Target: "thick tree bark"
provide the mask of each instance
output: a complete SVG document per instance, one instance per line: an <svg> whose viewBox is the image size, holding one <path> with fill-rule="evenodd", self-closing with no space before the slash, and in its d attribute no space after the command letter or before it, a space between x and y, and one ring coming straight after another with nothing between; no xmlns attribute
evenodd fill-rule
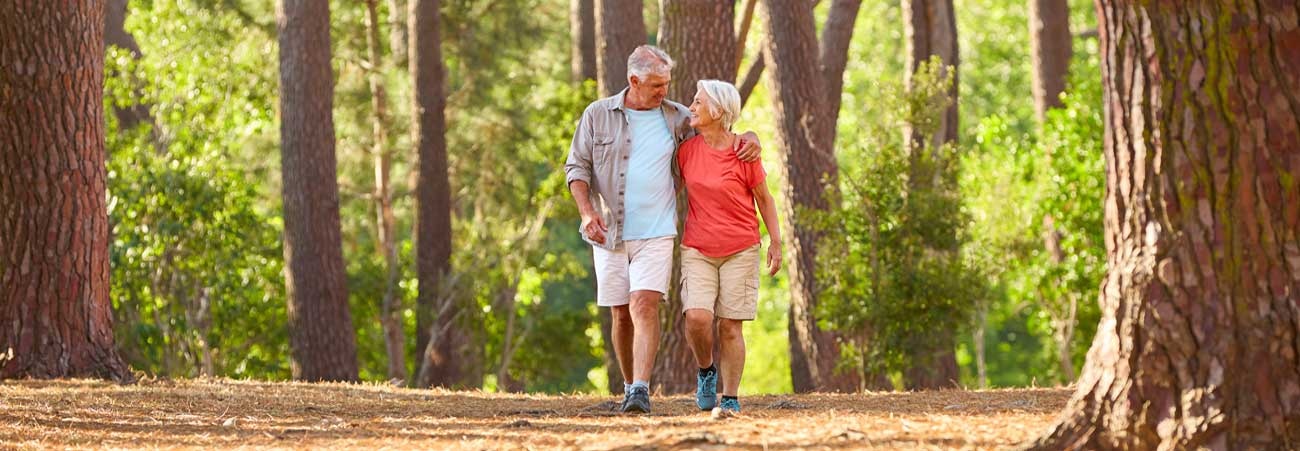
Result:
<svg viewBox="0 0 1300 451"><path fill-rule="evenodd" d="M596 4L596 35L599 95L603 97L613 95L627 86L627 58L636 47L645 44L647 36L643 13L643 4L641 0L594 0Z"/></svg>
<svg viewBox="0 0 1300 451"><path fill-rule="evenodd" d="M943 73L951 71L952 83L948 93L951 103L940 119L940 123L931 137L920 136L916 131L907 131L914 146L920 148L924 140L928 138L932 149L950 143L956 143L958 130L958 76L959 56L955 16L952 0L903 0L904 13L908 18L905 30L909 44L908 61L909 70L905 74L905 79L910 87L913 73L933 56L938 56L944 66ZM955 357L955 337L951 334L942 334L936 337L933 349L917 351L907 375L906 386L911 389L931 389L957 387L959 380L958 366ZM940 252L957 252L957 249L944 249Z"/></svg>
<svg viewBox="0 0 1300 451"><path fill-rule="evenodd" d="M355 338L349 306L341 244L334 130L332 116L333 90L328 1L282 0L278 13L281 90L281 144L286 276L293 377L298 380L327 380L350 381L357 379Z"/></svg>
<svg viewBox="0 0 1300 451"><path fill-rule="evenodd" d="M469 380L471 363L459 348L468 345L467 333L458 318L460 311L454 296L444 295L442 285L451 268L451 200L447 156L444 83L445 69L442 61L440 4L439 0L410 0L410 69L414 84L412 137L419 154L419 172L416 192L418 205L416 246L418 287L417 348L421 353L421 370L417 382L418 386L456 387L476 384Z"/></svg>
<svg viewBox="0 0 1300 451"><path fill-rule="evenodd" d="M835 188L838 171L833 149L835 118L824 102L827 97L818 59L818 48L811 3L766 0L764 9L769 30L764 43L764 58L773 65L769 84L774 95L775 117L778 128L776 143L786 184L782 190L782 228L788 231L788 243L794 257L789 260L791 295L789 331L792 379L796 392L820 390L852 391L859 387L858 376L853 374L834 374L834 368L839 356L837 337L817 327L814 313L818 291L814 266L816 247L821 236L796 218L795 213L801 209L824 209L828 207L824 194L827 188Z"/></svg>
<svg viewBox="0 0 1300 451"><path fill-rule="evenodd" d="M570 48L571 60L571 80L577 82L590 79L595 80L598 75L596 49L596 23L595 0L570 0L570 8L569 15L571 44Z"/></svg>
<svg viewBox="0 0 1300 451"><path fill-rule="evenodd" d="M1037 449L1300 449L1300 186L1300 36L1300 24L1293 2L1141 2L1102 0L1098 2L1103 88L1107 190L1103 206L1108 271L1100 289L1101 321L1075 392L1053 430L1034 444Z"/></svg>
<svg viewBox="0 0 1300 451"><path fill-rule="evenodd" d="M53 2L42 0L17 0L0 9L0 161L0 247L0 379L23 378L97 377L126 382L134 378L115 349L110 296L103 103L105 3L101 1Z"/></svg>
<svg viewBox="0 0 1300 451"><path fill-rule="evenodd" d="M735 14L735 2L726 0L662 0L658 41L661 48L674 58L676 64L674 68L667 98L689 106L696 91L696 82L701 79L732 80L736 75Z"/></svg>
<svg viewBox="0 0 1300 451"><path fill-rule="evenodd" d="M1069 27L1069 0L1028 0L1029 10L1031 53L1033 68L1033 84L1032 89L1037 119L1042 122L1048 109L1061 106L1060 94L1064 91L1069 72L1069 65L1072 53L1072 37Z"/></svg>
<svg viewBox="0 0 1300 451"><path fill-rule="evenodd" d="M379 247L384 256L386 273L380 320L384 333L386 354L388 359L387 377L391 380L407 380L405 345L406 341L401 313L401 301L397 286L400 272L395 235L395 218L391 203L392 199L391 178L392 155L388 130L387 94L384 85L384 71L386 67L380 42L379 17L377 9L377 0L367 0L366 32L370 65L368 80L374 117L372 132L376 183L374 197L376 210Z"/></svg>

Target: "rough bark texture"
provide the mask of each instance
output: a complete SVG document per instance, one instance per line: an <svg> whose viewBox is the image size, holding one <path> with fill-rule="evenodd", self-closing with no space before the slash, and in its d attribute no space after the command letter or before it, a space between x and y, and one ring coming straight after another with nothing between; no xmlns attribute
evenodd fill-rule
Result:
<svg viewBox="0 0 1300 451"><path fill-rule="evenodd" d="M689 105L696 91L696 81L703 79L731 80L735 74L735 33L733 29L735 20L735 5L733 1L719 0L662 0L661 4L661 20L658 35L659 45L676 61L667 98ZM655 386L663 393L693 393L696 387L697 366L691 350L686 341L679 284L673 283L661 312L663 330L653 373ZM680 280L680 258L674 258L673 281ZM684 197L678 200L679 220L684 220L686 201Z"/></svg>
<svg viewBox="0 0 1300 451"><path fill-rule="evenodd" d="M1060 94L1064 91L1069 71L1069 65L1072 53L1072 37L1069 27L1069 7L1068 0L1028 0L1029 10L1031 53L1033 68L1033 84L1032 88L1037 118L1040 123L1044 120L1047 109L1061 106Z"/></svg>
<svg viewBox="0 0 1300 451"><path fill-rule="evenodd" d="M395 235L395 218L392 206L391 176L392 156L388 128L387 94L384 85L384 71L386 66L381 46L377 0L366 0L366 34L370 64L368 80L374 117L372 128L373 152L375 163L375 200L379 247L384 257L386 269L385 287L382 300L380 321L384 332L386 354L388 359L387 377L391 380L407 380L405 345L406 340L401 313L401 299L397 289L401 270L397 255L397 245Z"/></svg>
<svg viewBox="0 0 1300 451"><path fill-rule="evenodd" d="M1105 124L1104 143L1107 189L1103 207L1108 265L1100 296L1102 319L1075 392L1054 429L1034 445L1041 449L1300 449L1300 185L1300 23L1294 2L1141 2L1105 0L1098 2Z"/></svg>
<svg viewBox="0 0 1300 451"><path fill-rule="evenodd" d="M658 44L676 61L667 98L689 106L696 91L696 81L703 79L713 79L727 81L734 79L736 72L735 2L726 0L661 0L661 19L658 34Z"/></svg>
<svg viewBox="0 0 1300 451"><path fill-rule="evenodd" d="M627 58L636 47L646 43L647 35L643 15L643 4L641 0L594 0L596 4L596 33L599 95L603 97L613 95L627 86Z"/></svg>
<svg viewBox="0 0 1300 451"><path fill-rule="evenodd" d="M939 57L947 71L951 70L952 84L949 90L950 105L941 117L940 124L932 136L928 137L931 149L956 141L958 130L958 75L959 57L956 24L952 0L904 0L903 10L908 19L905 32L909 43L908 62L909 71L905 74L906 83L911 83L912 73L933 56ZM953 350L955 346L953 333L937 336L933 349L916 352L911 367L906 373L905 385L911 389L928 389L957 387L959 378L958 367ZM926 137L909 130L913 144L919 146ZM954 248L940 252L958 252Z"/></svg>
<svg viewBox="0 0 1300 451"><path fill-rule="evenodd" d="M837 337L817 327L814 315L817 292L815 270L815 251L820 235L796 219L795 212L802 208L824 209L828 206L823 196L828 186L835 186L838 170L833 150L835 120L825 104L826 93L818 60L818 48L811 3L766 0L764 9L769 30L764 42L764 58L773 65L770 83L778 132L775 139L786 184L782 188L782 223L793 258L788 259L791 291L789 331L793 388L798 392L834 390L850 391L859 388L857 377L851 374L835 375L833 370L839 355Z"/></svg>
<svg viewBox="0 0 1300 451"><path fill-rule="evenodd" d="M595 0L570 0L570 10L569 14L571 45L571 80L577 82L590 79L595 80L598 75L596 51L596 25Z"/></svg>
<svg viewBox="0 0 1300 451"><path fill-rule="evenodd" d="M25 378L95 377L128 382L133 377L115 349L110 298L103 102L104 1L62 2L23 0L8 2L0 11L0 238L0 357L0 379Z"/></svg>
<svg viewBox="0 0 1300 451"><path fill-rule="evenodd" d="M332 118L333 90L328 2L316 0L282 0L278 19L281 87L281 151L284 240L292 373L296 380L357 380L355 337L349 306L341 244L334 130Z"/></svg>
<svg viewBox="0 0 1300 451"><path fill-rule="evenodd" d="M905 73L905 79L910 85L912 73L932 56L938 56L946 68L950 67L953 71L953 81L950 91L951 105L943 116L939 127L931 139L931 143L935 148L945 143L956 141L958 130L958 75L959 57L956 24L952 0L903 0L903 10L908 20L905 28L906 38L909 43L908 62L909 71ZM920 140L924 137L914 136L913 140Z"/></svg>
<svg viewBox="0 0 1300 451"><path fill-rule="evenodd" d="M458 387L468 384L467 355L458 350L467 344L466 332L458 318L460 311L454 296L444 295L443 283L450 270L451 244L451 199L448 175L444 89L445 71L442 59L440 31L440 2L436 0L410 0L410 68L414 85L413 126L412 137L419 154L419 172L416 192L418 205L416 246L418 287L417 348L422 353L421 374L417 381L418 386Z"/></svg>

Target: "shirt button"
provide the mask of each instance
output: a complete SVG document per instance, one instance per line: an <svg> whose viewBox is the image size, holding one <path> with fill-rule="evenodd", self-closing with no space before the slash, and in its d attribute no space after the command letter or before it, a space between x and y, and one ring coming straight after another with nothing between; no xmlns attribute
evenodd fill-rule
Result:
<svg viewBox="0 0 1300 451"><path fill-rule="evenodd" d="M625 154L622 158L622 159L627 160L628 158L627 154L626 156Z"/></svg>

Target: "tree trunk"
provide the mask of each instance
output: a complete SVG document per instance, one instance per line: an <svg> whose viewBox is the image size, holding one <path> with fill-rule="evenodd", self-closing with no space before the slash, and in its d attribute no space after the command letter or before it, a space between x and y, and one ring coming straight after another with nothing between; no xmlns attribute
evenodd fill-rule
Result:
<svg viewBox="0 0 1300 451"><path fill-rule="evenodd" d="M385 346L388 361L387 376L390 380L407 380L405 345L406 341L401 313L401 300L398 293L398 281L401 269L398 262L394 212L391 205L392 197L390 169L392 157L388 129L387 95L384 85L384 59L380 44L379 18L377 8L377 0L367 0L366 32L370 65L368 78L374 117L372 132L374 144L372 152L375 162L375 196L379 247L384 256L386 273L385 286L382 300L380 321L384 332Z"/></svg>
<svg viewBox="0 0 1300 451"><path fill-rule="evenodd" d="M460 309L454 296L444 294L442 284L450 270L451 248L451 201L445 132L445 70L442 59L440 31L440 2L436 0L410 0L410 69L414 83L413 140L419 154L419 171L416 194L418 206L416 247L418 287L417 349L421 351L421 366L428 366L417 382L418 386L454 387L467 385L470 364L458 348L468 344L467 333L457 319ZM434 331L442 336L432 337ZM433 339L435 346L427 345Z"/></svg>
<svg viewBox="0 0 1300 451"><path fill-rule="evenodd" d="M701 79L732 80L736 75L735 14L735 1L717 0L661 0L661 19L658 34L658 41L661 48L674 58L676 65L673 71L667 98L685 104L690 104L696 91L696 82Z"/></svg>
<svg viewBox="0 0 1300 451"><path fill-rule="evenodd" d="M933 56L938 56L944 66L942 75L951 71L952 81L948 94L951 101L933 135L928 137L931 150L946 144L956 142L958 130L958 73L959 57L956 24L952 0L904 0L903 9L908 18L905 31L909 44L908 63L909 70L904 74L910 90L913 73ZM951 388L958 386L959 378L958 366L955 357L955 336L951 334L936 335L933 349L918 352L907 372L906 386L911 389L926 389ZM919 150L926 137L913 130L908 130L913 146ZM941 252L959 252L955 249L940 249Z"/></svg>
<svg viewBox="0 0 1300 451"><path fill-rule="evenodd" d="M1060 95L1065 88L1069 72L1069 65L1072 53L1072 36L1069 29L1069 0L1028 0L1029 8L1031 55L1033 67L1033 83L1032 88L1036 115L1039 123L1043 123L1047 109L1061 106Z"/></svg>
<svg viewBox="0 0 1300 451"><path fill-rule="evenodd" d="M332 116L333 90L328 1L282 0L278 18L281 88L281 143L285 254L292 375L297 380L353 381L357 379L355 335L350 312L341 244L334 130Z"/></svg>
<svg viewBox="0 0 1300 451"><path fill-rule="evenodd" d="M933 148L937 148L944 143L956 142L958 130L958 92L959 80L958 75L959 57L956 24L952 0L903 0L903 10L908 18L905 29L909 49L907 62L909 69L905 74L905 79L909 86L914 72L932 56L938 56L945 67L944 75L949 68L953 71L950 92L951 104L941 119L940 125L930 138ZM913 142L919 143L924 137L912 136Z"/></svg>
<svg viewBox="0 0 1300 451"><path fill-rule="evenodd" d="M646 43L646 29L643 16L643 5L641 0L594 0L596 4L596 33L599 95L605 97L613 95L627 86L627 58L636 47Z"/></svg>
<svg viewBox="0 0 1300 451"><path fill-rule="evenodd" d="M824 195L827 188L835 189L838 170L833 149L835 119L823 101L827 98L818 58L818 48L811 3L766 0L764 9L769 30L764 42L764 57L772 66L770 82L778 131L775 139L786 184L782 188L782 228L788 231L788 242L794 258L789 260L791 294L789 324L792 382L796 393L820 390L852 391L859 387L858 375L850 373L835 375L834 371L839 355L838 339L833 333L821 330L815 321L816 295L815 252L820 235L797 218L795 213L803 209L826 209L828 205Z"/></svg>
<svg viewBox="0 0 1300 451"><path fill-rule="evenodd" d="M1052 431L1033 445L1039 449L1300 449L1300 190L1296 179L1300 169L1300 25L1293 2L1136 2L1104 0L1097 2L1103 86L1107 190L1103 206L1108 269L1100 291L1101 321L1075 392Z"/></svg>
<svg viewBox="0 0 1300 451"><path fill-rule="evenodd" d="M827 95L827 110L830 115L832 124L837 122L843 87L843 73L847 64L847 54L856 20L861 4L861 0L834 0L823 28L820 51L820 73ZM831 142L834 143L835 126L830 125Z"/></svg>
<svg viewBox="0 0 1300 451"><path fill-rule="evenodd" d="M579 82L590 79L594 80L598 77L596 47L596 25L595 0L570 0L570 11L569 15L571 36L571 81Z"/></svg>
<svg viewBox="0 0 1300 451"><path fill-rule="evenodd" d="M390 49L393 61L394 67L405 67L408 62L408 41L409 39L407 30L408 12L406 0L387 0L388 12L388 21L390 25L389 35Z"/></svg>
<svg viewBox="0 0 1300 451"><path fill-rule="evenodd" d="M106 5L105 18L104 41L105 47L114 46L129 51L134 59L139 59L142 54L137 42L131 34L125 30L124 26L127 10L127 0L109 0ZM152 121L149 112L149 106L142 104L137 104L125 107L113 106L114 113L118 120L119 129L124 130L132 129L142 121Z"/></svg>
<svg viewBox="0 0 1300 451"><path fill-rule="evenodd" d="M735 75L735 2L714 0L663 0L661 4L661 18L658 38L660 45L676 61L667 98L689 105L696 91L696 81L703 79L731 80ZM663 393L685 393L694 392L697 366L691 350L686 341L679 283L672 283L661 316L663 329L654 372L655 383ZM685 198L679 200L679 231L685 216ZM680 258L674 258L673 281L680 280Z"/></svg>
<svg viewBox="0 0 1300 451"><path fill-rule="evenodd" d="M21 378L97 377L126 382L134 378L115 349L110 294L103 101L104 61L104 2L50 2L43 0L17 0L0 9L0 161L0 247L0 354L0 379Z"/></svg>

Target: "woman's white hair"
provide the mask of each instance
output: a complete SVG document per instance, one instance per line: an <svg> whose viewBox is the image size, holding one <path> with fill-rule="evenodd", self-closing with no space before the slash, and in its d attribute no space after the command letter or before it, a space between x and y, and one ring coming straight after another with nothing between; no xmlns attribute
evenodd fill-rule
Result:
<svg viewBox="0 0 1300 451"><path fill-rule="evenodd" d="M637 76L639 80L644 80L650 73L669 73L675 64L671 57L664 51L656 46L648 45L640 45L628 56L627 69L628 77Z"/></svg>
<svg viewBox="0 0 1300 451"><path fill-rule="evenodd" d="M729 130L739 118L741 110L741 102L740 95L736 87L728 82L717 80L698 80L697 89L709 99L708 110L713 119L720 121L725 129Z"/></svg>

